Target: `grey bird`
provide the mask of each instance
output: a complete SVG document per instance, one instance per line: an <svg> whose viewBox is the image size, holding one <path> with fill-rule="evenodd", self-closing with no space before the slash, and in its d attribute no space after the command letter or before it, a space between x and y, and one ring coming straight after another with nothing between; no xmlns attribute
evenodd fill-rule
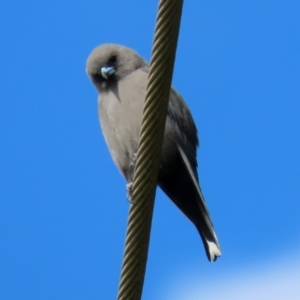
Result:
<svg viewBox="0 0 300 300"><path fill-rule="evenodd" d="M113 44L103 44L94 49L87 60L87 72L100 95L98 99L98 110L103 134L114 162L129 183L133 181L133 173L139 138L145 97L148 78L149 64L133 50L124 46ZM196 153L198 145L197 129L187 105L175 89L171 87L161 160L161 167L159 173L158 184L165 193L189 219L193 222L201 236L209 261L215 261L221 252L217 237L198 181Z"/></svg>

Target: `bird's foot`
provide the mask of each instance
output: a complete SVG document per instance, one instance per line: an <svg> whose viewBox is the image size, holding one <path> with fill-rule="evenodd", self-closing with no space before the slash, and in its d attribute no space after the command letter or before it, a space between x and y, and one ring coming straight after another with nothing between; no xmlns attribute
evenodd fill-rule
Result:
<svg viewBox="0 0 300 300"><path fill-rule="evenodd" d="M127 195L127 199L131 204L135 204L134 203L132 199L132 194L133 182L129 182L126 186L127 191L128 191Z"/></svg>

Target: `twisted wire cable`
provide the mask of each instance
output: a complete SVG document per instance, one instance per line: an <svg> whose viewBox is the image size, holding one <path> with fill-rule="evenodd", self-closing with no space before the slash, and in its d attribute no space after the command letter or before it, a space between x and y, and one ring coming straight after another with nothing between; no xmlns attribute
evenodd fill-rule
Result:
<svg viewBox="0 0 300 300"><path fill-rule="evenodd" d="M140 300L142 295L143 286L147 260L152 218L157 181L160 164L160 160L171 84L179 30L183 0L160 0L159 5L152 51L148 83L143 115L137 158L136 162L132 188L132 197L133 203L130 207L128 221L124 254L118 296L117 300Z"/></svg>

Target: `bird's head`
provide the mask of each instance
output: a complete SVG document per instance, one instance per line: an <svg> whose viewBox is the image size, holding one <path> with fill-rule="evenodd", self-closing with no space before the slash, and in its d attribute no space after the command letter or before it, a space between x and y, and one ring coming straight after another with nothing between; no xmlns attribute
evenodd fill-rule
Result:
<svg viewBox="0 0 300 300"><path fill-rule="evenodd" d="M134 71L148 64L136 53L136 52L126 47L120 45L112 44L104 44L94 49L88 58L87 63L87 72L96 87L100 92L106 89Z"/></svg>

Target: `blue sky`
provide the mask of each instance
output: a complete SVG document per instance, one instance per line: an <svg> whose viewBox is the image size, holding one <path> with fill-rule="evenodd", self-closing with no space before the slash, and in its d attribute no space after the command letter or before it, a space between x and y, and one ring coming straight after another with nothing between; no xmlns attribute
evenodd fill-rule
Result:
<svg viewBox="0 0 300 300"><path fill-rule="evenodd" d="M299 217L300 141L299 137L300 99L300 1L185 1L173 79L173 84L190 106L200 133L199 170L201 183L221 244L223 256L214 264L207 262L201 241L194 227L161 192L157 191L148 264L143 299L241 299L241 295L251 295L250 299L283 299L280 295L290 293L289 299L296 299L300 292L299 285L290 279L300 275L300 224ZM121 265L129 204L126 199L125 181L114 166L103 139L98 122L96 92L85 73L85 61L92 49L99 44L110 42L122 44L133 48L149 61L157 8L157 1L32 1L27 2L7 1L2 3L0 13L0 48L1 58L0 121L1 163L0 176L0 299L112 299L116 297Z"/></svg>

